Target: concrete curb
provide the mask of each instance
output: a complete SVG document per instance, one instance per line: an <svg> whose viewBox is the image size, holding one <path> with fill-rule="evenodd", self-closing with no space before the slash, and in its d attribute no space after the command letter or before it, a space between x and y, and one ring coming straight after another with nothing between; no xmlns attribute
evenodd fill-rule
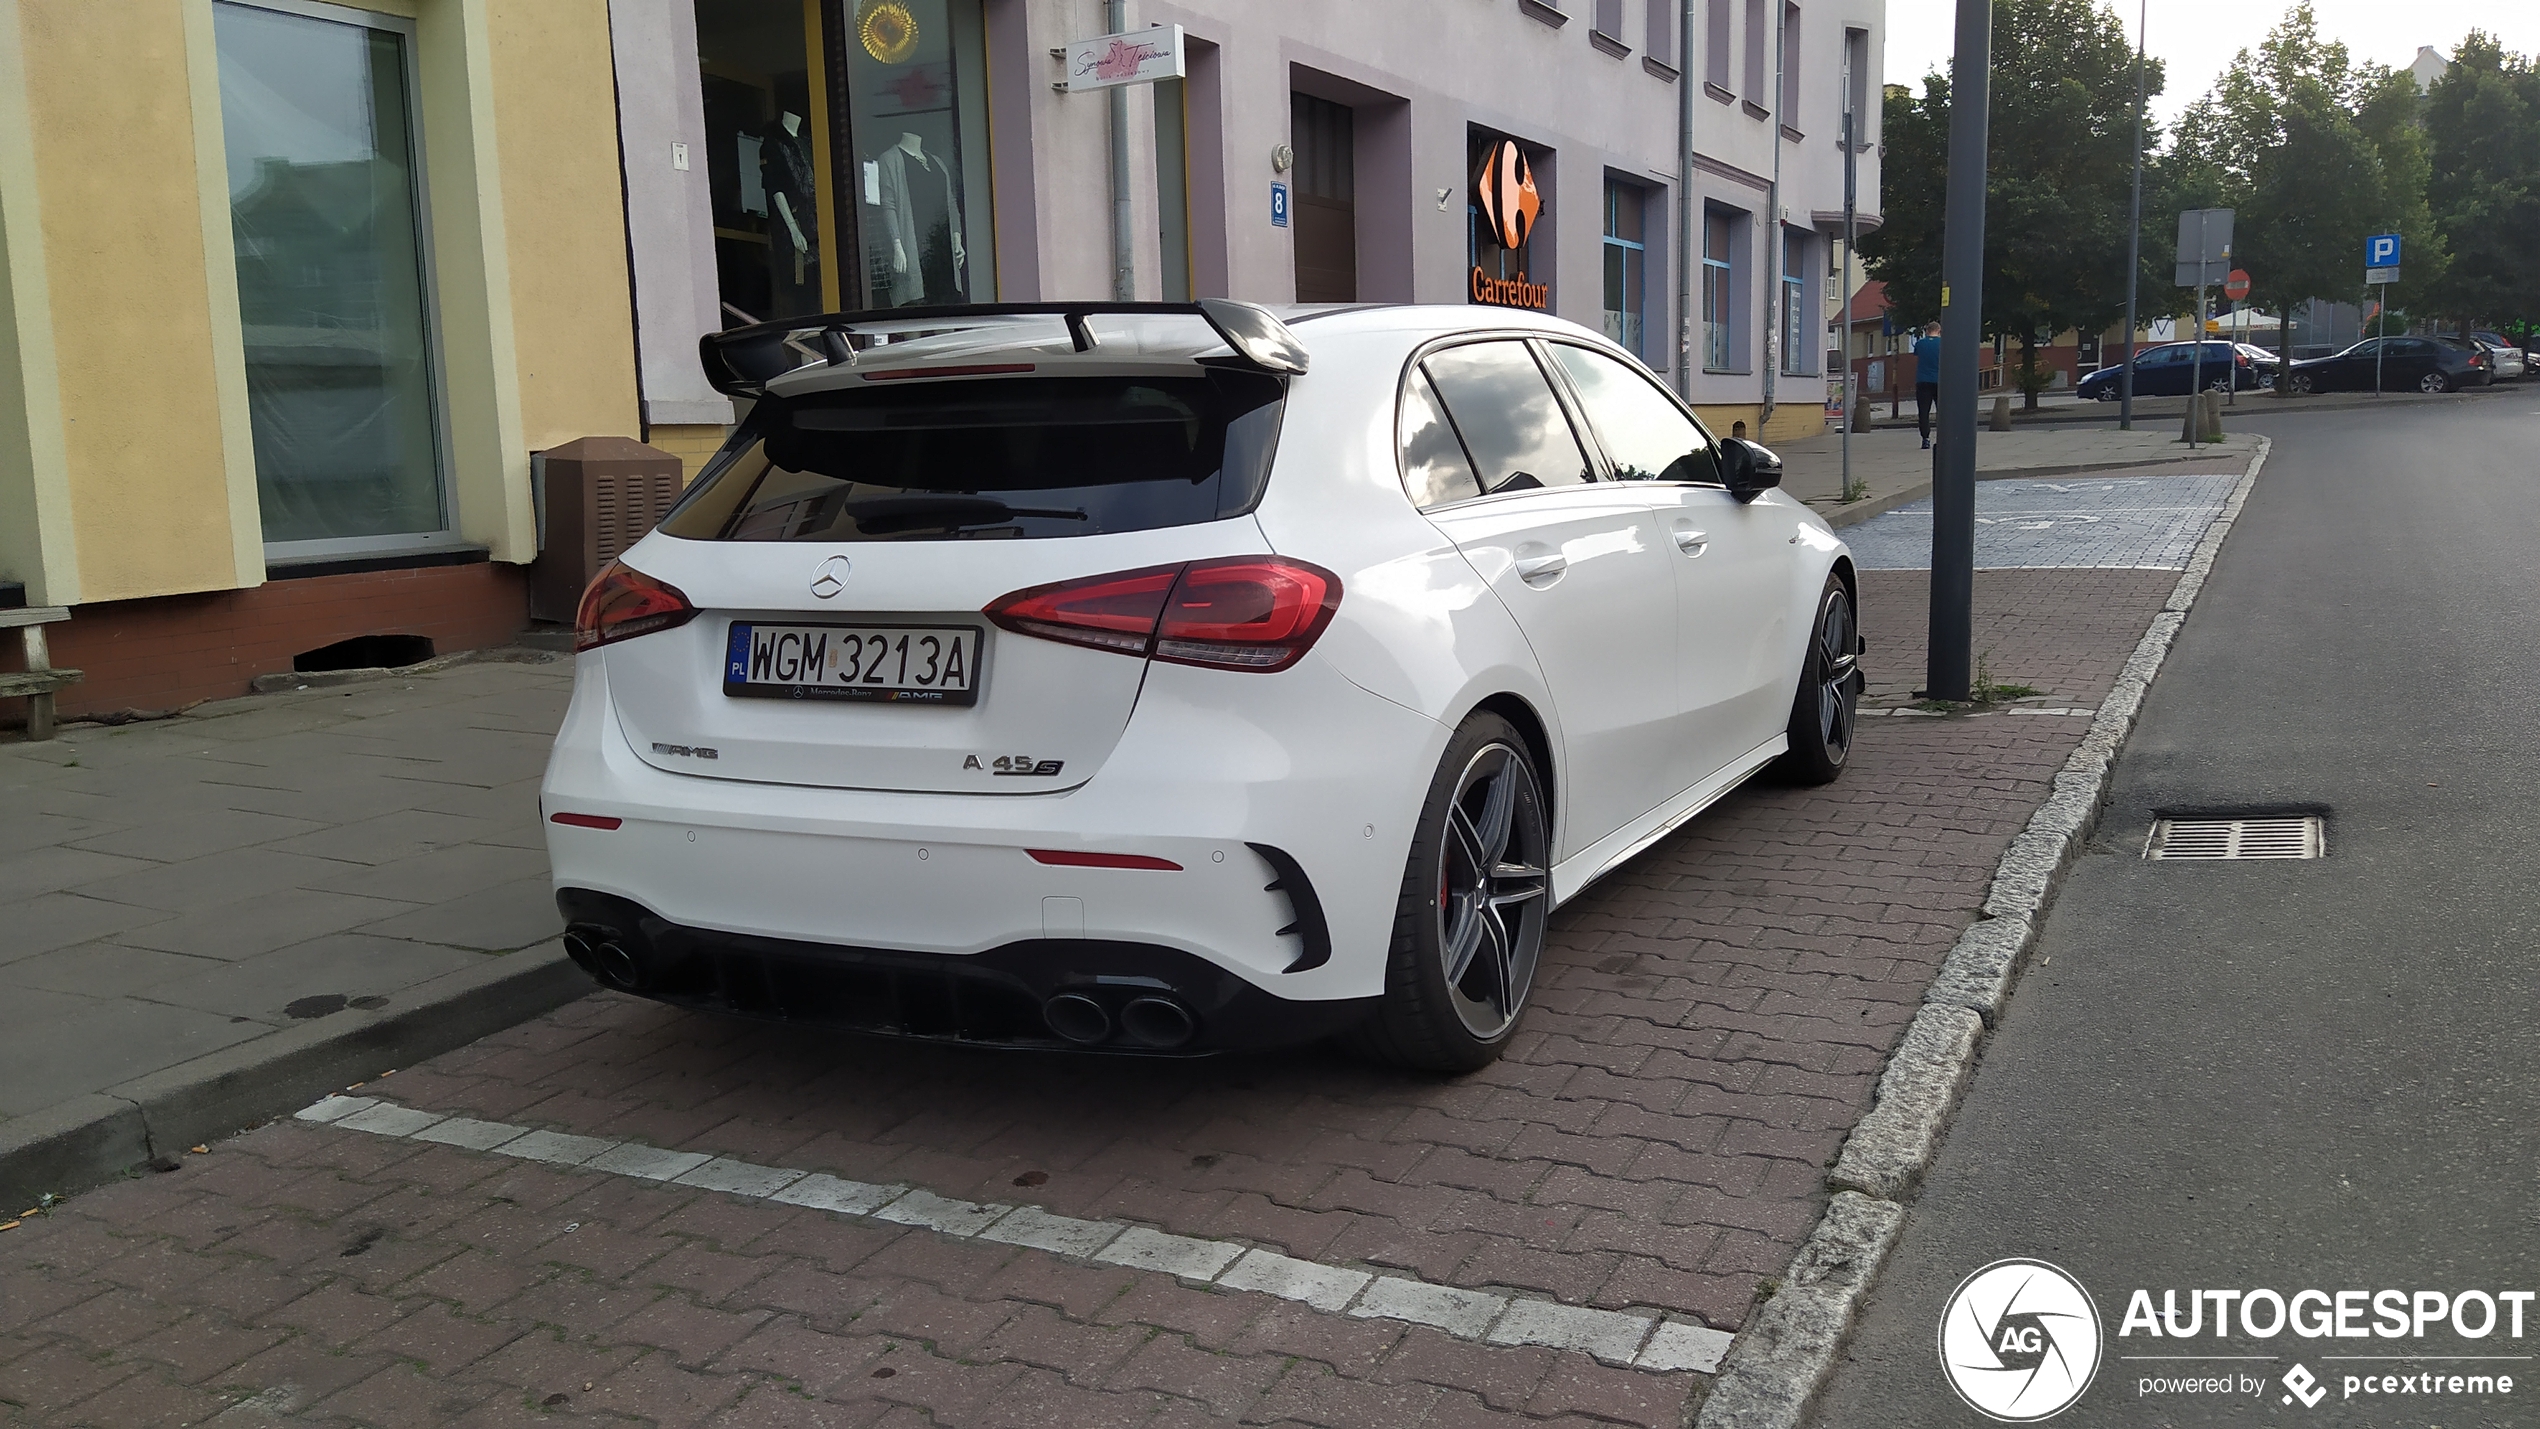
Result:
<svg viewBox="0 0 2540 1429"><path fill-rule="evenodd" d="M2096 822L2116 761L2152 683L2272 450L2263 436L2243 476L2100 706L2087 735L2056 775L2052 792L2003 856L1978 919L1954 945L1884 1073L1872 1108L1847 1139L1827 1182L1835 1194L1823 1220L1800 1251L1784 1286L1741 1329L1698 1418L1697 1429L1797 1429L1828 1378L1965 1086L1974 1073L1984 1034L1998 1021L2065 868L2084 846Z"/></svg>
<svg viewBox="0 0 2540 1429"><path fill-rule="evenodd" d="M350 1009L254 1039L10 1121L0 1128L0 1205L26 1206L46 1192L67 1195L140 1168L151 1160L296 1110L318 1095L452 1049L570 1002L593 989L591 980L552 941L434 979L391 995L386 1006L366 1011Z"/></svg>
<svg viewBox="0 0 2540 1429"><path fill-rule="evenodd" d="M2195 456L2166 457L2150 460L2083 463L1977 472L1978 481L2026 479L2121 471L2142 471L2152 474L2182 472L2187 468L2209 468L2219 461L2230 459L2231 453L2211 457ZM1931 495L1931 482L1923 481L1877 498L1831 508L1811 507L1835 530L1857 524Z"/></svg>

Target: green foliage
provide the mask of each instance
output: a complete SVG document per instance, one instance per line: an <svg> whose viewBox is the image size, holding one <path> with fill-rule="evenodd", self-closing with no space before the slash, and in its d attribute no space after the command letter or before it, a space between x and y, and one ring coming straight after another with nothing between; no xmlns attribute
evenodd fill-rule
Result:
<svg viewBox="0 0 2540 1429"><path fill-rule="evenodd" d="M1985 279L1981 317L1985 334L2022 337L2104 327L2122 315L2136 124L2136 55L2120 19L2096 0L1994 0L1988 140ZM1870 275L1883 281L1900 324L1918 325L1939 315L1950 99L1949 81L1937 73L1925 77L1921 94L1891 87L1883 115L1882 227L1862 244ZM2148 93L2161 92L2161 66L2148 66Z"/></svg>
<svg viewBox="0 0 2540 1429"><path fill-rule="evenodd" d="M2530 59L2505 52L2494 38L2474 29L2462 42L2448 72L2430 88L2424 107L2429 211L2454 261L2444 278L2428 290L2430 301L2449 314L2502 327L2528 324L2540 317L2540 71Z"/></svg>
<svg viewBox="0 0 2540 1429"><path fill-rule="evenodd" d="M2411 286L2441 282L2447 256L2426 200L2429 154L2413 80L2407 72L2353 60L2343 43L2321 39L2310 0L2299 0L2255 51L2241 50L2210 94L2189 109L2180 124L2175 162L2182 174L2197 174L2211 201L2236 209L2234 263L2250 272L2256 304L2280 314L2309 299L2353 302L2360 294L2363 241L2374 232L2400 231L2406 243L2405 275Z"/></svg>

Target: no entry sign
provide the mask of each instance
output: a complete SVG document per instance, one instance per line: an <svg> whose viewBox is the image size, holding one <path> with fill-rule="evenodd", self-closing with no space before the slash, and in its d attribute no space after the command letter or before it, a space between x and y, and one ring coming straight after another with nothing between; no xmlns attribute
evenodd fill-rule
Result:
<svg viewBox="0 0 2540 1429"><path fill-rule="evenodd" d="M2223 289L2226 297L2233 302L2244 300L2251 290L2251 282L2249 274L2244 270L2234 268L2230 273Z"/></svg>

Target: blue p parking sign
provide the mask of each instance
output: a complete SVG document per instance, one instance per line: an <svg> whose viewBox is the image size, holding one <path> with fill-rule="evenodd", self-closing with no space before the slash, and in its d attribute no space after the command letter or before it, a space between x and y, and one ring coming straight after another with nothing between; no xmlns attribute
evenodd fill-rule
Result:
<svg viewBox="0 0 2540 1429"><path fill-rule="evenodd" d="M2400 265L2402 244L2401 235L2395 233L2372 235L2367 240L2366 268L2396 267Z"/></svg>

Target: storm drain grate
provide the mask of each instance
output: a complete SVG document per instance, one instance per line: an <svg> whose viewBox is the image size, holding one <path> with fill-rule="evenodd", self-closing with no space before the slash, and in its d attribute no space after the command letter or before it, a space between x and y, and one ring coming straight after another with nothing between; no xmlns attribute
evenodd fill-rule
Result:
<svg viewBox="0 0 2540 1429"><path fill-rule="evenodd" d="M2318 815L2232 818L2162 818L2155 821L2143 855L2148 859L2185 860L2252 860L2315 859L2325 857L2324 823Z"/></svg>

